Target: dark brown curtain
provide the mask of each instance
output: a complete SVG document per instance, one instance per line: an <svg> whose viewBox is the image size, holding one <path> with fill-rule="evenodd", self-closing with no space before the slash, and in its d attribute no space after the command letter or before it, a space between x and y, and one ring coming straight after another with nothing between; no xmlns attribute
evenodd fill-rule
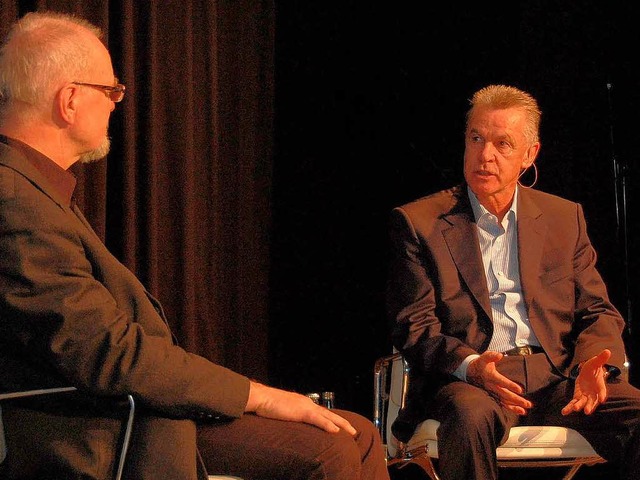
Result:
<svg viewBox="0 0 640 480"><path fill-rule="evenodd" d="M105 30L116 73L127 88L126 96L111 116L112 150L105 162L71 167L79 178L78 197L84 211L112 252L138 275L151 292L161 300L176 335L185 348L251 377L267 380L268 347L267 342L268 259L271 219L270 211L273 90L273 0L186 0L150 1L130 0L22 1L0 0L0 34L4 36L11 22L31 10L52 10L79 14Z"/></svg>

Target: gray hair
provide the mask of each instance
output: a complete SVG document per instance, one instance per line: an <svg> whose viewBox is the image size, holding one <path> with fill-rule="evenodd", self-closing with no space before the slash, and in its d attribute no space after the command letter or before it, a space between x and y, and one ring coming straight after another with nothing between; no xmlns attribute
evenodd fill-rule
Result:
<svg viewBox="0 0 640 480"><path fill-rule="evenodd" d="M101 40L104 36L99 28L81 18L68 14L53 12L31 12L24 16L12 26L0 50L0 109L5 110L15 99L34 106L44 106L53 99L60 84L67 81L82 80L79 76L90 70L91 50L81 33L88 31Z"/></svg>
<svg viewBox="0 0 640 480"><path fill-rule="evenodd" d="M475 109L481 107L486 107L492 109L498 109L515 108L523 110L526 116L526 123L524 134L528 141L532 144L539 141L539 132L541 117L542 113L535 98L530 94L515 87L503 85L490 85L481 89L475 93L470 101L471 107L468 111L466 118L468 128L468 123Z"/></svg>

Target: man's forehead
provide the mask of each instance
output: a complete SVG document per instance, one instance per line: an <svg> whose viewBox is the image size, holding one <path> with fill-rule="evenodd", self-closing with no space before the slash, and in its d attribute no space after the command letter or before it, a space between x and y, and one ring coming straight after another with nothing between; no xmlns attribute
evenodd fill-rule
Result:
<svg viewBox="0 0 640 480"><path fill-rule="evenodd" d="M472 114L468 123L468 131L483 134L493 133L494 134L509 134L521 131L524 127L526 119L524 114L521 110L515 109L482 109Z"/></svg>

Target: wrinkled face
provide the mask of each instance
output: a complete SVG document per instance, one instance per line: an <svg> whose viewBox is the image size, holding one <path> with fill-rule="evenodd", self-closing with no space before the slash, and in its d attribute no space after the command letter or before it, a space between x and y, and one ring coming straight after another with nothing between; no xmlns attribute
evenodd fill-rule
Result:
<svg viewBox="0 0 640 480"><path fill-rule="evenodd" d="M465 137L464 174L466 182L482 203L493 197L499 199L503 202L510 201L513 196L520 173L533 163L539 149L539 143L530 146L524 135L525 121L525 112L514 108L496 110L482 107L475 109L469 121Z"/></svg>

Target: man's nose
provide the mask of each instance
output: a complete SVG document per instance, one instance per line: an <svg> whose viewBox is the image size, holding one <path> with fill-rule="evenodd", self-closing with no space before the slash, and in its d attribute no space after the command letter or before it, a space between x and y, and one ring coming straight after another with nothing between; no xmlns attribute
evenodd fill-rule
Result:
<svg viewBox="0 0 640 480"><path fill-rule="evenodd" d="M485 161L494 161L496 158L497 150L493 144L489 142L485 143L481 153L482 159Z"/></svg>

